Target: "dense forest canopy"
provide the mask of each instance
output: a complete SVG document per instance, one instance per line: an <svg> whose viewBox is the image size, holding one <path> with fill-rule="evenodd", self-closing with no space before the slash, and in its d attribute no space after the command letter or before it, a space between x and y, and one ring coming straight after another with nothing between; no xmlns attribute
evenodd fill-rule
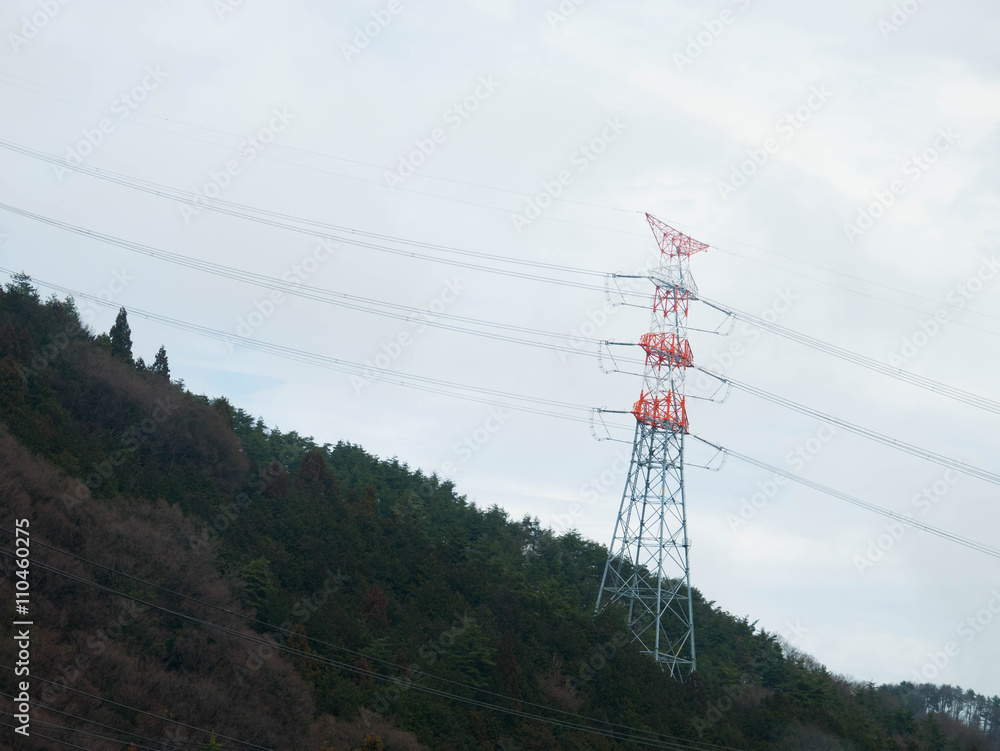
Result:
<svg viewBox="0 0 1000 751"><path fill-rule="evenodd" d="M141 748L151 738L159 747L241 749L240 739L275 749L598 749L654 747L639 735L744 749L1000 749L1000 700L955 687L909 684L878 686L838 676L745 618L731 615L694 591L699 672L682 685L631 647L621 611L591 612L607 549L572 532L558 535L531 518L513 519L500 508L471 505L448 480L342 442L319 445L310 437L274 429L223 399L192 394L172 378L166 350L161 345L149 367L136 350L124 308L107 335L89 331L72 300L42 299L23 274L0 291L0 484L5 528L15 518L28 518L34 538L53 547L32 550L37 562L104 587L101 591L42 567L33 572L39 634L32 672L53 682L38 695L37 732L95 749ZM16 748L61 748L56 741L34 737ZM11 603L11 560L5 558L3 603ZM4 633L0 662L12 665L11 633ZM4 694L13 690L12 674L2 670Z"/></svg>

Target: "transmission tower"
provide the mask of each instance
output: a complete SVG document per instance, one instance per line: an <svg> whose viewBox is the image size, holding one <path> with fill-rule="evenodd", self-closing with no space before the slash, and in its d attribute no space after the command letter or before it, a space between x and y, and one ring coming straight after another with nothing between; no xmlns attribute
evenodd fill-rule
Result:
<svg viewBox="0 0 1000 751"><path fill-rule="evenodd" d="M650 331L642 336L639 344L646 354L641 395L631 411L636 421L630 468L595 609L614 603L626 604L632 638L673 676L681 680L696 668L684 484L684 437L688 430L684 385L686 368L692 364L692 352L686 336L689 303L698 293L689 269L690 256L709 247L683 234L650 215L645 214L661 252L659 265L647 274L655 286Z"/></svg>

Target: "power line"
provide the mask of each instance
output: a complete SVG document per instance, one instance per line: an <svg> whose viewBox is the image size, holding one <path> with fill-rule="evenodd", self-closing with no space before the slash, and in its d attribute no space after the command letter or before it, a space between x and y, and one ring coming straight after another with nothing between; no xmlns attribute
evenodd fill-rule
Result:
<svg viewBox="0 0 1000 751"><path fill-rule="evenodd" d="M757 316L741 311L703 297L698 297L702 302L722 312L753 324L761 328L824 353L829 354L861 366L961 402L996 413L1000 415L1000 402L886 364L879 361L781 326Z"/></svg>
<svg viewBox="0 0 1000 751"><path fill-rule="evenodd" d="M132 313L156 322L203 336L231 343L237 343L248 348L285 358L368 379L465 400L505 407L514 410L577 422L589 423L589 418L552 410L590 411L590 406L557 401L415 375L322 355L290 347L231 334L196 324L130 307ZM36 279L32 280L41 286L107 307L116 308L117 304L65 287ZM536 407L501 401L504 399L540 405ZM10 274L11 270L0 267L0 271Z"/></svg>
<svg viewBox="0 0 1000 751"><path fill-rule="evenodd" d="M867 279L736 239L723 236L713 231L691 226L701 234L710 234L755 250L858 282L978 316L1000 321L1000 317L980 312L883 283ZM750 262L778 269L784 272L916 312L927 312L851 288L838 285L746 256L714 243L712 248ZM391 167L283 144L275 143L272 147L382 170L393 170ZM532 193L422 173L417 173L415 177L496 191L522 197L533 197ZM135 110L133 116L144 117L215 133L245 141L245 136L215 128ZM383 183L279 159L261 154L258 158L325 173L335 176L384 186ZM107 104L102 100L1 72L1 76L102 104ZM108 114L107 109L91 107L1 80L3 84L87 110ZM625 213L643 213L630 209L563 198L552 198L554 202L564 203ZM157 127L134 119L127 119L129 123L150 128L222 148L231 148L230 146L196 138L176 131ZM570 220L539 217L585 227L640 236L644 234L608 227L599 227ZM459 200L454 198L407 188L395 188L447 200ZM458 201L464 203L499 210L505 209L473 202ZM987 333L998 334L993 331L978 329ZM688 226L686 222L679 223Z"/></svg>
<svg viewBox="0 0 1000 751"><path fill-rule="evenodd" d="M764 249L747 243L742 243L749 247L784 258L806 264L825 271L829 273L842 276L859 281L863 283L887 289L901 294L905 294L932 302L938 305L960 309L964 309L946 302L913 293L880 283L872 281L821 266L816 264L812 264L789 256ZM854 293L892 305L905 309L926 314L929 312L919 309L904 305L900 303L857 290L830 283L823 280L796 272L789 269L782 269L757 259L752 259L717 245L713 245L712 247L722 252L727 253L751 262L769 266L773 268L778 268L783 271L823 284ZM99 170L95 168L86 168L82 165L73 164L54 156L49 155L41 156L42 152L28 153L34 151L25 147L18 147L13 144L7 144L0 141L0 145L25 154L48 161L54 164L60 164L67 169L73 169L93 176L112 175L116 173L109 173L103 170ZM598 227L569 220L558 219L549 217L540 217L543 219L568 223L591 228L619 232L626 234L640 235L642 233L636 233L628 231L605 227ZM499 210L503 210L496 207L461 200L435 194L426 194L436 197L457 201L461 203L468 203L472 205ZM977 330L996 335L1000 335L1000 333L986 329L982 329L960 321L955 321L956 325L962 325ZM975 311L970 310L966 310L966 312L976 315L1000 320L1000 317L993 316ZM308 165L303 165L292 162L285 162L282 160L273 160L307 169L317 169ZM627 211L631 213L632 210L627 210L614 207L603 206L596 204L584 204L603 208L607 208L619 211ZM318 152L310 152L307 150L302 150L306 153L317 154L323 156L327 156L330 158L340 158L321 154ZM192 138L186 135L167 130L166 132L184 137ZM134 124L139 124L148 127L153 127L154 129L163 130L147 124L137 122ZM202 199L202 203L196 202L191 205L200 205L204 206L207 199ZM348 176L339 175L343 177L349 177L349 179L359 179L365 182L373 182ZM167 196L177 200L184 200L175 196ZM300 218L296 218L300 221L307 222L311 221ZM213 142L205 141L207 143L218 146L221 146ZM235 137L243 138L234 134L226 134ZM14 85L7 82L0 81L0 83L5 83L8 85ZM169 190L166 186L160 186L162 189ZM261 154L260 158L265 159L269 159ZM192 127L203 127L189 124ZM292 147L281 147L296 150ZM585 273L589 270L578 270ZM300 231L293 228L289 228L295 231ZM123 178L126 176L120 175L118 176ZM102 179L110 179L107 176ZM112 179L111 182L119 182ZM194 139L199 141L204 139ZM633 213L643 213L637 211ZM404 187L399 189L406 190ZM443 180L448 178L439 178ZM507 189L498 189L502 191ZM413 191L417 193L422 191ZM221 212L225 214L230 212ZM82 105L74 105L77 106L84 106ZM330 173L333 174L340 174L338 173ZM489 187L487 186L479 186L482 187ZM520 194L523 195L530 195L528 194ZM229 204L232 205L239 205L237 204ZM135 122L130 120L129 122ZM94 170L93 172L89 170ZM137 187L133 185L132 187Z"/></svg>
<svg viewBox="0 0 1000 751"><path fill-rule="evenodd" d="M195 207L314 237L329 239L352 245L412 258L506 276L569 287L604 292L603 286L540 275L457 260L450 260L402 248L379 244L376 240L435 251L446 254L538 268L557 272L604 277L604 272L505 256L386 235L295 216L289 214L201 196L193 192L185 192L168 186L81 164L69 164L68 168L112 183ZM60 159L46 153L0 140L0 147L49 163L62 163Z"/></svg>
<svg viewBox="0 0 1000 751"><path fill-rule="evenodd" d="M945 307L993 320L1000 320L1000 316L996 316L969 309L969 308L904 290L895 287L841 272L822 266L805 262L790 256L759 248L763 252L794 260L816 268L866 284L885 289L932 303L940 307ZM883 298L863 291L840 285L743 255L728 249L713 245L713 249L753 263L766 266L828 286L899 307L908 310L925 314L933 314L927 311ZM957 324L990 334L1000 336L1000 332L982 328L961 322L955 320Z"/></svg>
<svg viewBox="0 0 1000 751"><path fill-rule="evenodd" d="M32 732L32 737L40 738L52 741L69 748L76 749L79 751L92 751L92 750L72 743L45 735ZM0 722L0 726L4 726L12 728L19 727L8 723Z"/></svg>
<svg viewBox="0 0 1000 751"><path fill-rule="evenodd" d="M604 273L597 270L520 259L454 248L362 231L287 214L201 196L125 175L80 164L67 163L59 157L1 140L0 147L114 183L197 207L259 223L316 237L333 239L349 244L399 255L517 278L596 291L604 291L599 286L557 279L457 261L451 261L351 238L314 231L278 221L284 219L316 227L420 247L490 259L500 262L521 264L569 273L600 275ZM926 311L856 290L841 288L901 308L926 314ZM954 321L955 324L996 335L1000 333L985 329L960 321ZM791 273L825 284L830 283L787 270ZM253 214L268 215L270 219ZM733 252L719 247L724 252ZM936 301L945 306L950 304Z"/></svg>
<svg viewBox="0 0 1000 751"><path fill-rule="evenodd" d="M221 739L228 740L261 751L275 751L272 749L219 733L207 730L167 717L133 707L60 683L33 674L32 679L70 691L105 703L159 720L210 735L214 734ZM45 569L72 579L79 579L73 575L60 571L42 563L37 563L33 560L32 565ZM13 553L0 547L0 554L13 558ZM14 668L0 664L0 668L14 673ZM139 602L143 602L126 594L116 593L121 596ZM100 589L108 589L101 585L94 583L90 584ZM151 607L168 612L165 608L159 606L151 605Z"/></svg>
<svg viewBox="0 0 1000 751"><path fill-rule="evenodd" d="M970 549L1000 559L1000 549L984 544L928 524L918 521L910 516L897 513L787 471L742 453L691 434L691 437L712 448L750 464L851 504L955 543Z"/></svg>
<svg viewBox="0 0 1000 751"><path fill-rule="evenodd" d="M599 358L599 354L565 346L533 341L506 335L492 334L434 321L418 308L290 282L224 265L201 260L89 230L0 202L0 208L25 217L94 239L169 262L269 289L279 289L288 294L412 323L414 315L423 315L422 323L439 328L559 352ZM1000 414L1000 403L934 380L920 376L808 336L723 304L700 296L702 302L719 311L823 352L962 402ZM433 315L487 327L598 344L598 340L445 313ZM369 306L390 308L398 312L373 309Z"/></svg>
<svg viewBox="0 0 1000 751"><path fill-rule="evenodd" d="M588 406L538 398L451 382L412 374L398 373L353 362L307 352L293 348L232 335L210 328L134 308L132 313L178 328L225 341L237 341L251 348L344 372L396 383L403 386L468 400L495 404L495 399L483 399L485 395L528 402L558 409L591 410ZM847 430L942 466L949 467L1000 486L1000 475L941 455L818 411L763 390L719 375L700 366L692 365L699 371L764 399L842 427ZM573 416L545 409L520 405L501 404L509 408L579 422L589 422L589 418ZM37 280L41 285L106 306L115 307L114 303L61 286ZM466 394L454 394L455 389L481 395L477 397ZM13 273L8 270L0 267L0 272Z"/></svg>
<svg viewBox="0 0 1000 751"><path fill-rule="evenodd" d="M313 661L378 680L395 683L399 680L367 669L334 660L330 658L272 642L264 638L240 632L204 619L161 606L88 580L33 559L32 565L64 577L81 584L137 602L143 605L238 638L264 645L293 655L299 658ZM653 737L639 737L609 729L602 729L501 706L414 683L410 683L410 688L416 691L543 723L620 740L632 741L659 748L682 749L694 749L698 746L677 743ZM16 558L14 552L0 547L0 553L12 559ZM658 736L650 731L640 732ZM249 745L255 745L242 741L236 741Z"/></svg>
<svg viewBox="0 0 1000 751"><path fill-rule="evenodd" d="M700 366L692 365L699 371L739 389L771 402L813 417L887 446L980 479L995 485L1000 485L1000 475L919 447L808 407L764 390L714 373Z"/></svg>
<svg viewBox="0 0 1000 751"><path fill-rule="evenodd" d="M334 644L278 626L260 620L156 584L85 558L77 554L46 543L32 536L32 543L69 557L91 566L123 577L173 596L187 600L284 634L299 636L314 644L339 651L399 670L407 670L411 675L427 678L495 697L588 721L601 722L616 727L634 731L638 729L625 725L621 725L597 718L585 716L502 694L417 670L412 670L405 666L339 645ZM726 747L699 741L700 746L725 749ZM13 530L0 527L0 531L14 536ZM680 740L688 740L679 737L659 734L664 737Z"/></svg>
<svg viewBox="0 0 1000 751"><path fill-rule="evenodd" d="M302 350L231 335L209 328L133 308L133 313L179 328L226 341L238 341L249 347L352 374L365 373L368 377L380 376L377 380L407 379L398 381L399 385L470 400L491 403L496 401L483 399L483 395L525 401L559 409L590 410L588 406L525 396L409 374L398 374L379 368L368 368L361 364L306 352ZM750 385L721 376L700 366L694 365L696 369L721 381L777 404L842 427L849 431L907 453L979 478L1000 486L1000 475L927 450L818 411ZM589 418L577 417L534 407L505 404L510 408L580 422L589 422ZM114 307L113 303L63 287L38 280L42 285L104 305ZM479 397L452 393L455 389L480 394ZM0 271L11 272L1 267Z"/></svg>
<svg viewBox="0 0 1000 751"><path fill-rule="evenodd" d="M47 706L39 702L35 702L34 707L41 709L46 712L57 714L105 729L110 730L146 741L159 744L156 751L160 751L163 749L172 749L175 751L194 751L194 749L187 749L182 746L167 743L164 741L158 741L134 732L102 723ZM0 696L16 701L15 697L4 693L0 691ZM33 720L33 724L37 724L38 720ZM71 730L71 728L64 728Z"/></svg>
<svg viewBox="0 0 1000 751"><path fill-rule="evenodd" d="M146 751L163 751L163 749L175 749L179 751L193 751L193 749L185 749L179 746L168 744L133 733L126 731L121 731L132 738L125 739L117 738L86 731L81 729L34 719L30 722L32 726L39 726L57 731L68 732L100 740L109 741L118 744L127 744ZM143 744L132 739L133 738L158 745L152 746ZM2 714L13 717L13 713L0 712ZM54 711L48 708L41 707L49 711ZM87 723L88 721L82 718L78 718Z"/></svg>
<svg viewBox="0 0 1000 751"><path fill-rule="evenodd" d="M304 164L257 153L255 158L376 186L385 189L390 186L383 180L375 180L334 171L311 164ZM421 190L411 187L395 186L391 189L511 214L511 209ZM536 194L421 173L415 173L414 177L495 191L533 199ZM394 172L395 168L286 145L274 143L269 146L328 159ZM130 118L125 122L220 148L230 149L234 147ZM192 128L211 132L245 141L245 136L196 124L136 111L132 111L132 116L147 117ZM641 234L627 230L590 224L569 219L541 216L541 220L568 224L622 234L636 235ZM91 107L30 89L7 81L0 80L5 85L69 104L73 106L107 115L107 110ZM618 207L555 197L556 202L626 213L642 213ZM94 101L98 100L33 82L26 82ZM14 76L0 72L1 76L27 81Z"/></svg>
<svg viewBox="0 0 1000 751"><path fill-rule="evenodd" d="M695 227L684 222L677 222L674 226L687 226L698 232L699 236L710 235L771 255L842 277L926 301L942 307L948 307L975 315L1000 321L1000 317L975 311L934 298L844 272L752 244L739 239L727 237L711 230ZM711 244L713 249L756 264L762 265L829 286L910 310L923 313L928 312L850 288L838 285L779 266L746 256L716 244ZM995 334L996 332L980 329Z"/></svg>
<svg viewBox="0 0 1000 751"><path fill-rule="evenodd" d="M444 312L428 312L419 308L316 287L297 281L289 281L179 254L80 227L0 202L0 209L104 243L149 256L153 258L224 278L228 278L270 290L277 290L286 294L411 323L419 322L424 325L560 352L597 358L597 353L556 344L549 344L503 335L489 333L441 323L433 319L443 318L500 330L561 339L596 345L601 340L463 316Z"/></svg>

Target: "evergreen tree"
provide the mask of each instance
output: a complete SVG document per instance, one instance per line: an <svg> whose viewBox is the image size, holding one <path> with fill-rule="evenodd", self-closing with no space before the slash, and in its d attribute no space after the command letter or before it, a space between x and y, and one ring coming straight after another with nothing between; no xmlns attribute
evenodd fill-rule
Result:
<svg viewBox="0 0 1000 751"><path fill-rule="evenodd" d="M117 316L115 323L109 331L109 335L111 342L111 354L132 364L133 362L131 331L128 323L126 310L122 306Z"/></svg>
<svg viewBox="0 0 1000 751"><path fill-rule="evenodd" d="M210 736L209 741L202 745L201 751L224 751L224 747L217 741L217 738L214 734Z"/></svg>
<svg viewBox="0 0 1000 751"><path fill-rule="evenodd" d="M165 347L161 345L156 355L153 363L151 367L151 372L156 376L168 381L170 377L170 371Z"/></svg>
<svg viewBox="0 0 1000 751"><path fill-rule="evenodd" d="M31 284L31 277L23 272L12 274L11 281L7 286L5 290L9 293L19 295L30 298L35 301L38 301L39 295L37 291Z"/></svg>
<svg viewBox="0 0 1000 751"><path fill-rule="evenodd" d="M280 585L278 579L272 571L268 559L261 557L251 561L243 567L243 596L246 603L258 611L258 615L263 621L271 617L271 612L279 595Z"/></svg>

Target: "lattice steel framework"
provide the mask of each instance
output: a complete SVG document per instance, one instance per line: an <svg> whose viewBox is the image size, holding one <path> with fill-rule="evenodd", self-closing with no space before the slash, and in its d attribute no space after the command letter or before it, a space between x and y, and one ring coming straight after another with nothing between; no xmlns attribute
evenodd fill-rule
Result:
<svg viewBox="0 0 1000 751"><path fill-rule="evenodd" d="M637 420L630 468L595 610L610 603L625 603L628 611L628 623L634 640L672 675L681 680L696 668L684 486L684 437L688 430L684 387L685 369L692 364L692 353L687 338L688 304L698 293L689 269L690 255L708 248L648 214L646 218L661 250L659 266L649 271L649 278L655 285L650 332L642 336L639 344L646 353L643 389L631 412Z"/></svg>

